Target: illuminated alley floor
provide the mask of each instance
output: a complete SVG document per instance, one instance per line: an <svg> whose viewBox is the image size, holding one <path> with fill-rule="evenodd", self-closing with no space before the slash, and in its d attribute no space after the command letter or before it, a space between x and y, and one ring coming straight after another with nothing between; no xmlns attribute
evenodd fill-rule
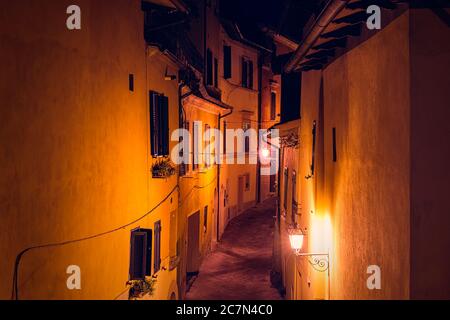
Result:
<svg viewBox="0 0 450 320"><path fill-rule="evenodd" d="M200 269L200 273L187 294L187 300L248 300L252 299L259 300L277 300L281 299L277 290L271 287L270 278L270 272L272 264L273 232L276 203L273 198L254 208L249 209L248 211L231 221L225 232L221 242L211 254L206 257Z"/></svg>

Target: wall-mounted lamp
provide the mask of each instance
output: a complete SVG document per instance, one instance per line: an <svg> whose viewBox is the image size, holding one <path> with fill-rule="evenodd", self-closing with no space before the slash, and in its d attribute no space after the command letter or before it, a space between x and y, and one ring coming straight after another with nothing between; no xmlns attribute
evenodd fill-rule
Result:
<svg viewBox="0 0 450 320"><path fill-rule="evenodd" d="M265 159L264 160L269 158L270 156L270 150L267 148L263 148L260 150L260 154L261 158Z"/></svg>
<svg viewBox="0 0 450 320"><path fill-rule="evenodd" d="M301 250L303 246L304 238L307 235L295 224L288 229L289 238L291 247L297 257L307 257L309 263L315 270L320 272L324 272L329 270L329 253L302 253Z"/></svg>

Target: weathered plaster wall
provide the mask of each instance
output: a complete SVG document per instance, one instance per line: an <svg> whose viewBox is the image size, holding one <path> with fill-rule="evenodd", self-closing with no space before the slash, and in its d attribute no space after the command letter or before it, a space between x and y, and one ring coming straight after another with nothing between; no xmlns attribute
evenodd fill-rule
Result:
<svg viewBox="0 0 450 320"><path fill-rule="evenodd" d="M450 138L450 127L449 123L450 113L449 103L450 99L449 82L450 56L450 30L443 20L430 10L411 10L410 17L411 113L411 299L450 299L450 236L449 232L450 220L450 205L448 199L448 195L450 188L450 172L447 167L450 162L450 150L448 146Z"/></svg>

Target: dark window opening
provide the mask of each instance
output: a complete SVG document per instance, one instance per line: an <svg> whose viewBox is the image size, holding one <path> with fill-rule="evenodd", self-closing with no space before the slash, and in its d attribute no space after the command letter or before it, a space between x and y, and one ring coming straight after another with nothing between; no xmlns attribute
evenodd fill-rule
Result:
<svg viewBox="0 0 450 320"><path fill-rule="evenodd" d="M232 63L231 46L224 46L223 49L224 59L223 64L224 62L224 78L226 79L230 79L232 76Z"/></svg>
<svg viewBox="0 0 450 320"><path fill-rule="evenodd" d="M154 233L155 231L154 240L154 273L158 272L161 268L161 221L157 221L154 225Z"/></svg>
<svg viewBox="0 0 450 320"><path fill-rule="evenodd" d="M198 138L199 131L198 133L199 129L198 122L197 124L194 120L193 125L193 130L192 137L193 141L192 155L192 168L194 171L198 169L199 165L199 147L198 142L199 136Z"/></svg>
<svg viewBox="0 0 450 320"><path fill-rule="evenodd" d="M129 76L129 91L134 92L134 76L135 75L131 74Z"/></svg>
<svg viewBox="0 0 450 320"><path fill-rule="evenodd" d="M145 277L151 275L151 268L152 246L152 230L146 229L141 229L139 228L131 231L130 252L130 257L129 280L145 280Z"/></svg>
<svg viewBox="0 0 450 320"><path fill-rule="evenodd" d="M291 218L292 224L295 224L296 220L296 217L298 209L297 196L297 188L296 173L297 172L293 171L292 176L292 207Z"/></svg>
<svg viewBox="0 0 450 320"><path fill-rule="evenodd" d="M289 170L290 169L286 168L284 170L284 199L283 204L285 211L287 211L288 205L287 206L288 192L288 186Z"/></svg>
<svg viewBox="0 0 450 320"><path fill-rule="evenodd" d="M214 85L217 89L218 85L218 61L215 57L214 62Z"/></svg>
<svg viewBox="0 0 450 320"><path fill-rule="evenodd" d="M242 87L246 88L253 89L253 62L243 57L242 60Z"/></svg>
<svg viewBox="0 0 450 320"><path fill-rule="evenodd" d="M275 92L271 92L271 97L270 114L270 120L276 120L276 94Z"/></svg>
<svg viewBox="0 0 450 320"><path fill-rule="evenodd" d="M250 191L250 174L246 174L245 177L245 191Z"/></svg>
<svg viewBox="0 0 450 320"><path fill-rule="evenodd" d="M206 60L207 67L206 68L206 84L209 85L213 85L213 55L211 50L209 49L207 49Z"/></svg>
<svg viewBox="0 0 450 320"><path fill-rule="evenodd" d="M150 91L150 117L151 125L150 123L151 154L153 157L164 156L169 156L169 131L168 98L162 94Z"/></svg>
<svg viewBox="0 0 450 320"><path fill-rule="evenodd" d="M336 137L336 128L333 128L332 132L333 146L333 162L337 162L337 154Z"/></svg>
<svg viewBox="0 0 450 320"><path fill-rule="evenodd" d="M314 176L315 170L315 157L316 139L317 125L316 121L313 122L312 137L312 151L311 170L311 176Z"/></svg>

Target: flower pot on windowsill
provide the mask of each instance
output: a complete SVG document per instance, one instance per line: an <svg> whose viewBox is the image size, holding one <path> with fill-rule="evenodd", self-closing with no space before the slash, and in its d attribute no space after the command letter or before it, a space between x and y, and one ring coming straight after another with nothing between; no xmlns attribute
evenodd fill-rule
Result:
<svg viewBox="0 0 450 320"><path fill-rule="evenodd" d="M152 177L154 178L165 179L170 177L171 176L176 174L176 170L174 166L171 164L170 160L164 159L159 161L152 166Z"/></svg>
<svg viewBox="0 0 450 320"><path fill-rule="evenodd" d="M152 277L146 277L145 280L131 280L127 282L127 285L130 286L129 294L129 298L130 300L134 300L143 299L146 295L151 296L154 294L156 280L151 278Z"/></svg>

